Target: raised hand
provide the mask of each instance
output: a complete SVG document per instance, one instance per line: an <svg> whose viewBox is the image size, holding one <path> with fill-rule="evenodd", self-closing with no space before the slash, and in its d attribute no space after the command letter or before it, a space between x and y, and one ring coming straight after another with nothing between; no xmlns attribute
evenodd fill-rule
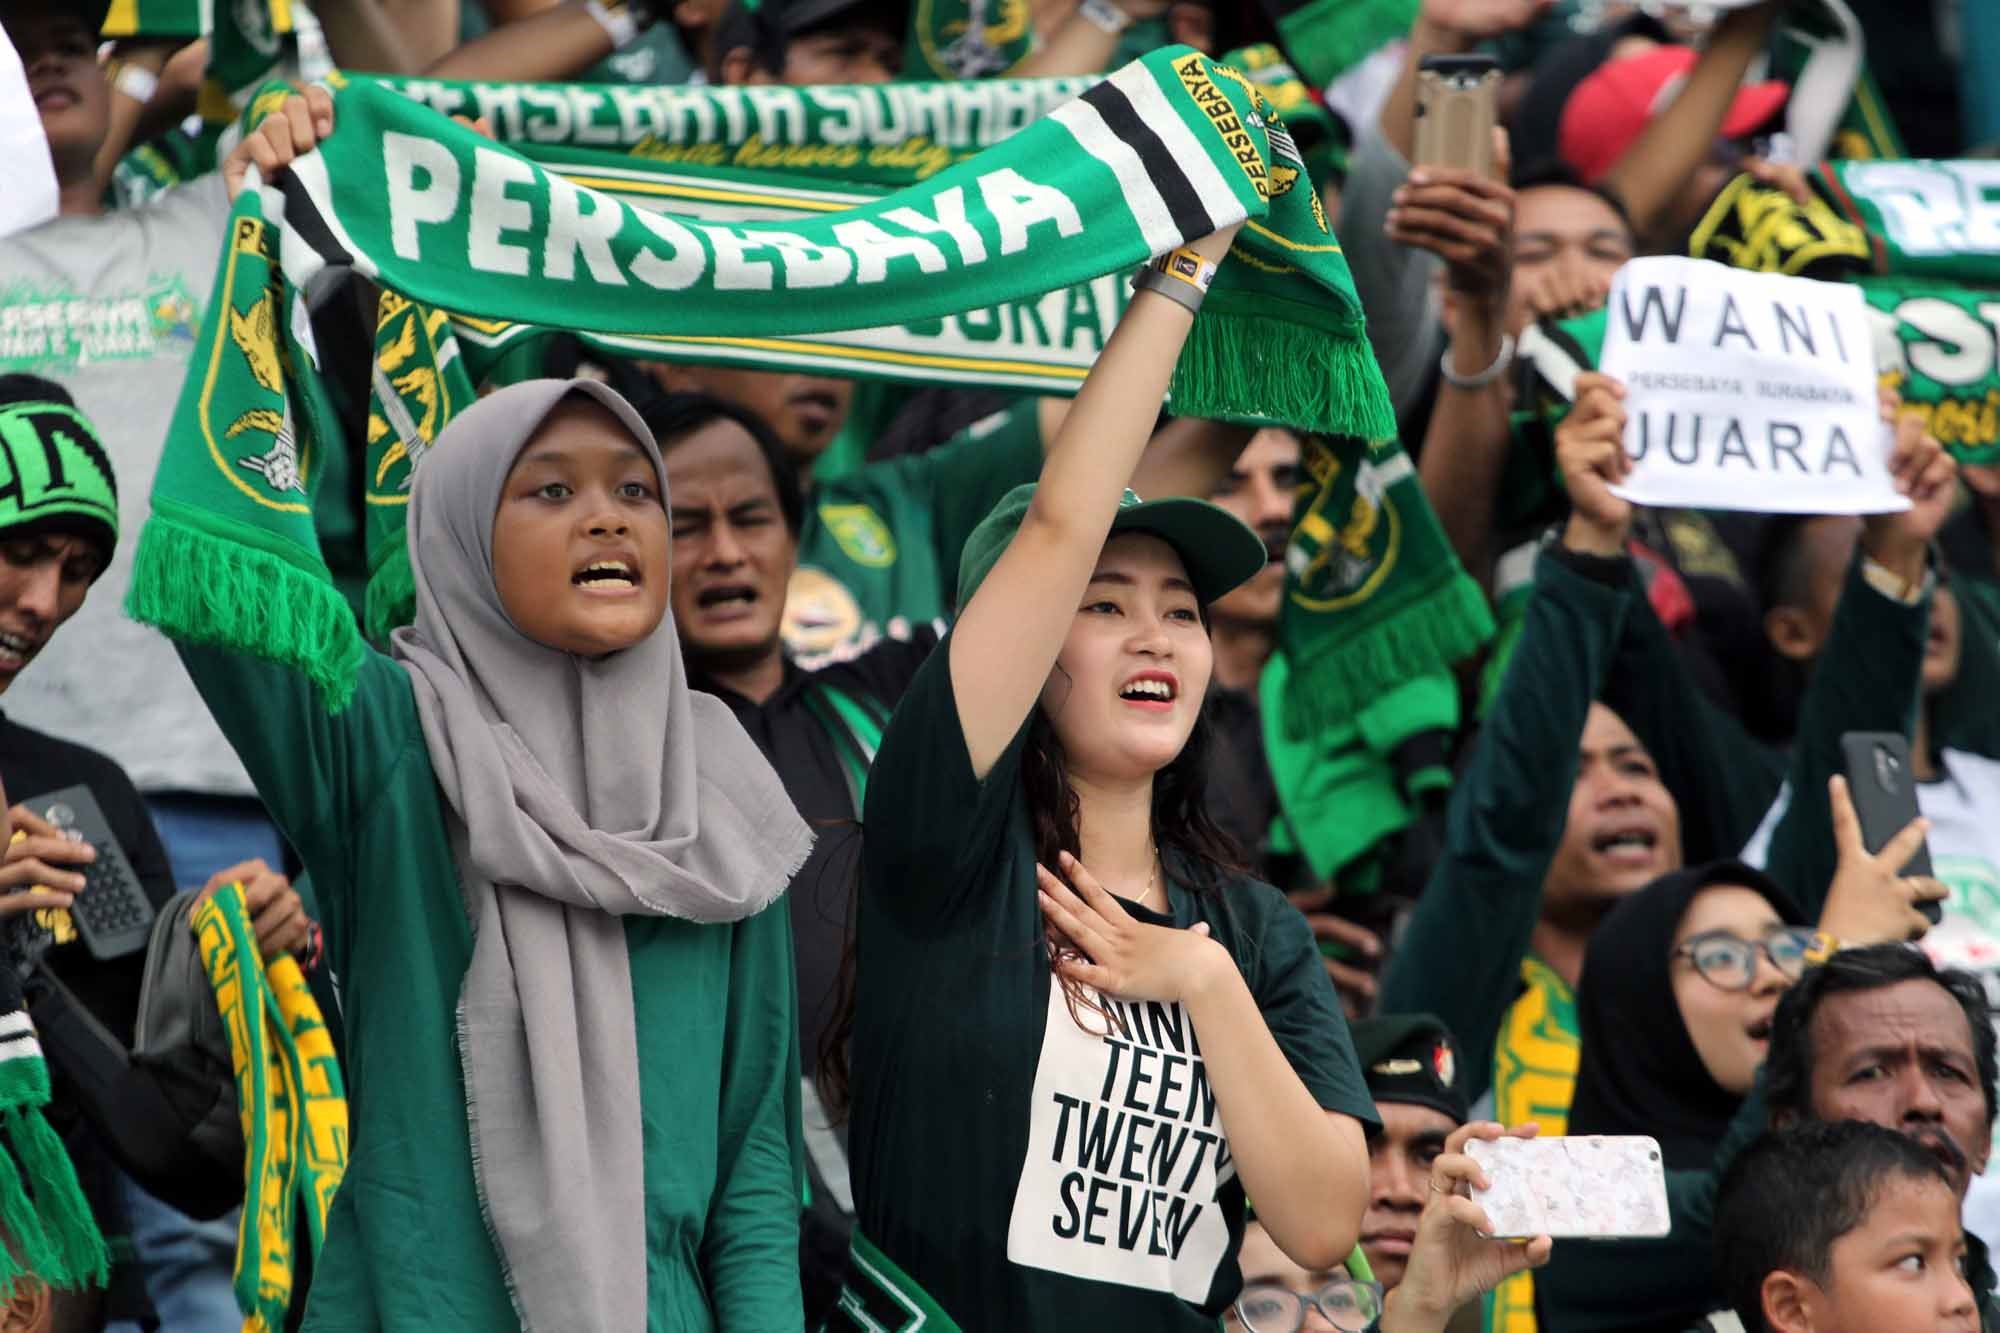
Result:
<svg viewBox="0 0 2000 1333"><path fill-rule="evenodd" d="M1472 42L1482 41L1525 28L1550 10L1556 0L1424 0L1421 10L1421 18L1436 27Z"/></svg>
<svg viewBox="0 0 2000 1333"><path fill-rule="evenodd" d="M241 193L248 168L255 164L264 182L316 147L333 129L333 98L327 90L315 85L285 99L281 106L247 134L220 166L228 195L232 201Z"/></svg>
<svg viewBox="0 0 2000 1333"><path fill-rule="evenodd" d="M1445 261L1448 288L1459 295L1499 302L1506 297L1512 263L1515 196L1503 180L1492 180L1472 170L1425 165L1412 170L1405 184L1396 189L1384 232L1396 243L1428 250ZM1496 130L1496 140L1504 144L1504 133Z"/></svg>
<svg viewBox="0 0 2000 1333"><path fill-rule="evenodd" d="M1431 1167L1428 1195L1401 1283L1389 1296L1380 1325L1380 1333L1439 1333L1456 1310L1517 1272L1545 1264L1554 1244L1548 1235L1524 1243L1488 1238L1493 1224L1469 1191L1491 1187L1483 1169L1463 1150L1470 1139L1532 1138L1539 1128L1531 1123L1507 1129L1495 1122L1474 1122L1455 1129Z"/></svg>
<svg viewBox="0 0 2000 1333"><path fill-rule="evenodd" d="M1573 507L1563 541L1572 550L1602 556L1621 555L1632 520L1633 505L1611 493L1609 487L1625 480L1633 467L1622 442L1627 417L1623 403L1625 391L1621 383L1599 372L1583 372L1576 377L1574 406L1556 430L1557 461Z"/></svg>
<svg viewBox="0 0 2000 1333"><path fill-rule="evenodd" d="M1922 844L1929 827L1928 819L1915 819L1874 854L1867 851L1845 778L1837 775L1829 780L1829 798L1838 862L1820 918L1819 928L1848 946L1919 939L1932 924L1917 907L1920 903L1944 900L1948 888L1934 878L1902 875L1901 871Z"/></svg>
<svg viewBox="0 0 2000 1333"><path fill-rule="evenodd" d="M1900 412L1900 400L1885 392L1883 407L1885 419L1895 422L1895 444L1888 466L1897 491L1912 501L1908 510L1867 516L1864 523L1863 546L1868 556L1914 585L1922 580L1928 546L1951 512L1958 466L1928 429L1920 416Z"/></svg>
<svg viewBox="0 0 2000 1333"><path fill-rule="evenodd" d="M1236 966L1225 950L1210 937L1205 923L1183 930L1139 921L1075 858L1063 852L1058 865L1069 884L1045 866L1037 866L1041 906L1047 920L1080 951L1058 955L1056 970L1104 994L1126 999L1171 1003L1184 1000L1213 968Z"/></svg>

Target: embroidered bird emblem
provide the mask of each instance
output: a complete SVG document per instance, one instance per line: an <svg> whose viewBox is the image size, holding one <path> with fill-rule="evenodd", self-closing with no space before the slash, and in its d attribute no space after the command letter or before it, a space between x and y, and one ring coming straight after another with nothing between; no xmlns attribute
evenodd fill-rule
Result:
<svg viewBox="0 0 2000 1333"><path fill-rule="evenodd" d="M277 335L276 300L268 290L246 311L229 310L229 335L243 355L245 367L259 386L280 396L282 408L257 407L239 414L223 432L227 439L253 432L268 434L273 441L263 454L250 454L235 459L237 465L259 474L274 491L305 493L289 403L284 396L283 362Z"/></svg>

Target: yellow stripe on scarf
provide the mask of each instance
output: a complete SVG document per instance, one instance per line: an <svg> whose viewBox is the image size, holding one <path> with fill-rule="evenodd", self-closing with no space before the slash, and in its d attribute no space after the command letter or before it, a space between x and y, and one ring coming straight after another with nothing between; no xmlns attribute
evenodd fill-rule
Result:
<svg viewBox="0 0 2000 1333"><path fill-rule="evenodd" d="M1493 1085L1496 1119L1509 1126L1535 1120L1545 1137L1564 1135L1580 1056L1574 992L1562 978L1537 958L1523 958L1521 974L1525 989L1508 1009L1497 1041ZM1533 1275L1524 1271L1502 1283L1488 1299L1486 1333L1535 1333Z"/></svg>
<svg viewBox="0 0 2000 1333"><path fill-rule="evenodd" d="M197 907L193 919L201 955L229 1039L246 1147L246 1191L240 1226L234 1285L238 1304L245 1314L244 1333L272 1333L283 1328L292 1297L297 1260L295 1222L302 1206L307 1220L309 1253L316 1259L323 1239L327 1212L347 1164L348 1123L343 1084L328 1031L296 961L288 956L262 962L239 883L218 890Z"/></svg>

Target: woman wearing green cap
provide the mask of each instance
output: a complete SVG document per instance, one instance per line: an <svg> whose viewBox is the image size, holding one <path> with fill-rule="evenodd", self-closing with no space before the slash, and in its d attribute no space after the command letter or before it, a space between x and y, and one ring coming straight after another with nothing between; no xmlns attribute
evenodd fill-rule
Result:
<svg viewBox="0 0 2000 1333"><path fill-rule="evenodd" d="M1303 1264L1330 1266L1356 1242L1368 1174L1363 1125L1374 1120L1336 998L1304 921L1273 888L1248 880L1203 807L1201 706L1212 668L1204 607L1265 565L1264 544L1231 515L1201 500L1140 501L1126 490L1196 309L1235 231L1230 227L1141 271L1132 303L1060 427L1038 483L1011 492L969 539L961 560L958 624L916 678L884 736L867 791L852 1053L851 1159L858 1228L835 1328L1198 1330L1212 1333L1236 1292L1246 1189L1276 1241Z"/></svg>

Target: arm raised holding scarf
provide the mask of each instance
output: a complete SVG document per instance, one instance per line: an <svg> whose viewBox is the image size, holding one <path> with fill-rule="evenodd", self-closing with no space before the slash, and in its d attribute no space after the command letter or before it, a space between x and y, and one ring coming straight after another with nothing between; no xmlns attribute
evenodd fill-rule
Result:
<svg viewBox="0 0 2000 1333"><path fill-rule="evenodd" d="M1155 599L1133 540L1114 531L1130 478L1192 320L1180 301L1142 286L1062 424L1018 530L966 605L948 646L951 681L974 773L984 778L1038 708L1050 713L1078 799L1080 859L1069 854L1039 871L1041 902L1049 922L1077 947L1058 954L1055 966L1064 982L1123 999L1185 1004L1201 1043L1233 1158L1263 1222L1286 1251L1325 1264L1343 1258L1353 1243L1367 1183L1362 1127L1351 1116L1322 1108L1277 1041L1235 959L1202 922L1186 929L1148 923L1125 911L1123 897L1147 907L1160 869L1151 806L1155 773L1147 771L1126 786L1138 808L1097 786L1115 767L1094 768L1085 746L1118 746L1126 740L1067 699L1115 683L1090 670L1088 640L1124 636L1135 660L1155 663L1152 676L1173 675L1172 621L1202 633L1193 602L1207 599L1188 551L1165 555L1165 595ZM1231 226L1187 248L1208 264L1223 259L1236 229ZM1146 884L1138 894L1113 894L1084 861L1103 871L1135 870L1113 882ZM1192 679L1169 690L1199 697ZM1149 536L1142 540L1162 551L1173 545Z"/></svg>

